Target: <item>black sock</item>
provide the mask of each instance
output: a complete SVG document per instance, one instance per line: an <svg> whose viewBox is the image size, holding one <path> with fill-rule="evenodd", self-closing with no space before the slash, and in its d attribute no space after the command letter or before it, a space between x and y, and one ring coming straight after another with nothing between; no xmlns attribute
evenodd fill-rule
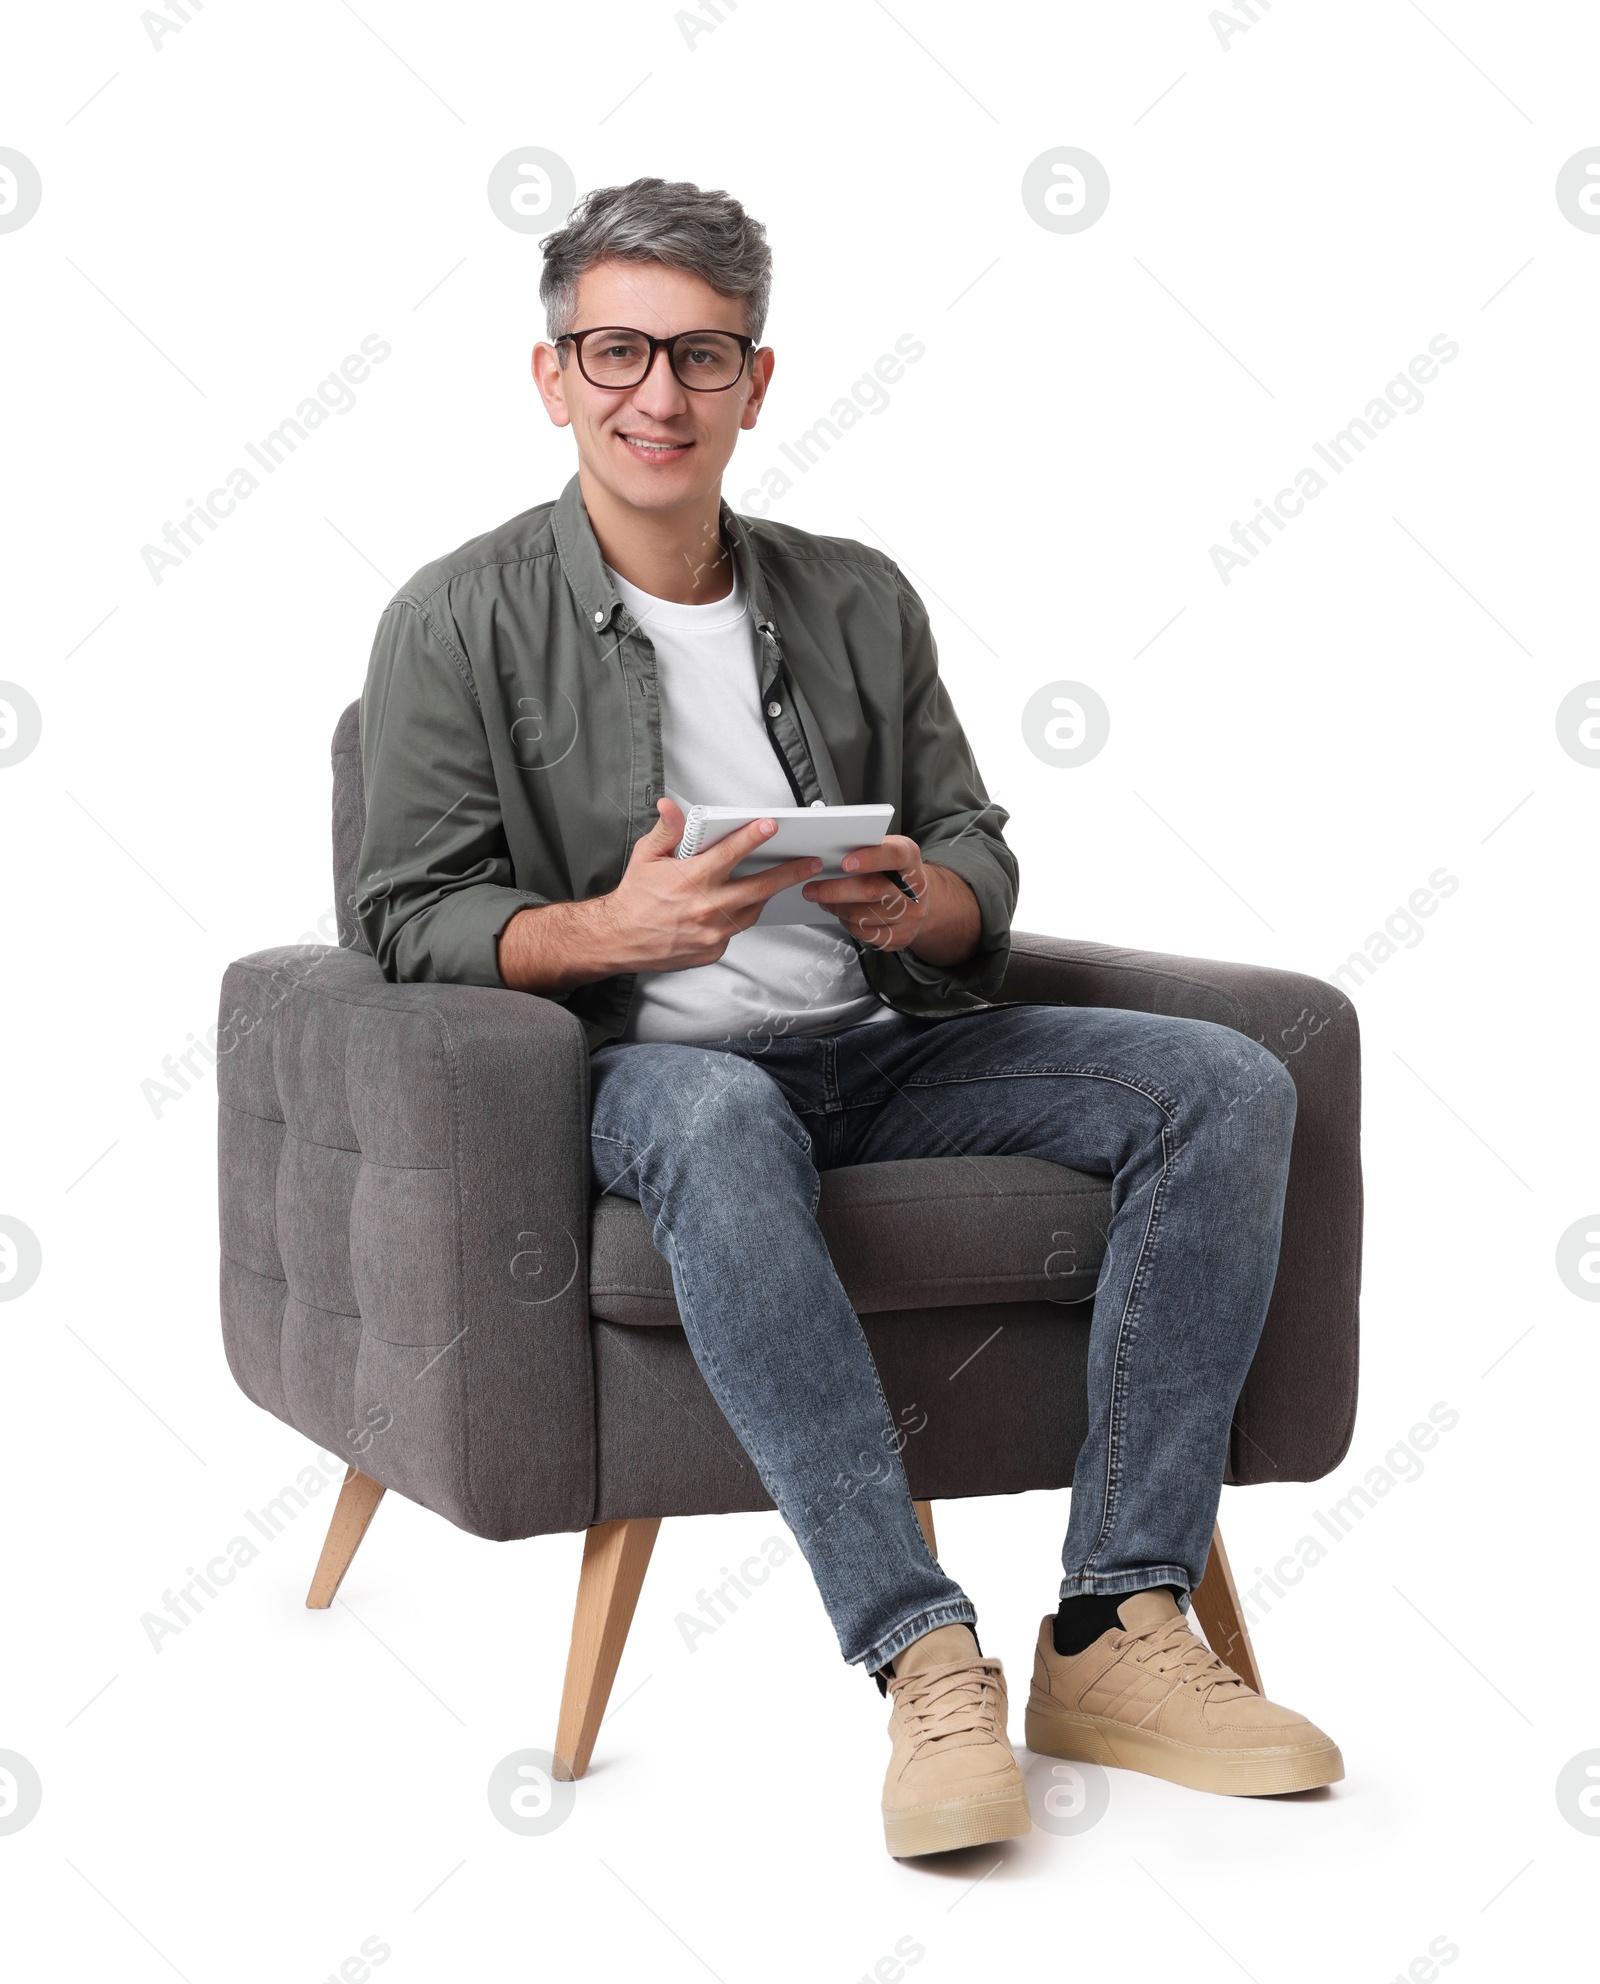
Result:
<svg viewBox="0 0 1600 1984"><path fill-rule="evenodd" d="M1132 1593L1113 1594L1078 1594L1061 1601L1053 1626L1054 1651L1061 1656L1071 1656L1083 1651L1104 1633L1122 1626L1117 1607ZM1168 1591L1181 1605L1181 1595L1176 1587L1159 1586L1153 1589Z"/></svg>
<svg viewBox="0 0 1600 1984"><path fill-rule="evenodd" d="M893 1675L893 1666L892 1662L881 1670L872 1671L872 1677L881 1696L887 1697L887 1682ZM978 1637L975 1623L966 1621L952 1622L966 1624L977 1642ZM982 1651L980 1641L979 1646L980 1656Z"/></svg>

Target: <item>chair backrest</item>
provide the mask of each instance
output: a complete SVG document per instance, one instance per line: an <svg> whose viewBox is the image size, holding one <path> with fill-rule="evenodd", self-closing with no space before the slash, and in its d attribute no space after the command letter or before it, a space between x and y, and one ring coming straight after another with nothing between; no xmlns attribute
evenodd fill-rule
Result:
<svg viewBox="0 0 1600 1984"><path fill-rule="evenodd" d="M365 825L365 803L360 741L360 700L351 703L341 714L332 739L331 755L333 779L332 804L333 873L339 946L371 953L354 913L360 847Z"/></svg>

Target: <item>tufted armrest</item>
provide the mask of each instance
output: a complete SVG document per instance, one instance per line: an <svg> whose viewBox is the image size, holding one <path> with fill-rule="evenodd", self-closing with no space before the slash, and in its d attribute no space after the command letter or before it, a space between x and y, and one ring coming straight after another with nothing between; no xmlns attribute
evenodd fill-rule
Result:
<svg viewBox="0 0 1600 1984"><path fill-rule="evenodd" d="M595 1435L588 1301L588 1055L581 1023L553 1002L510 991L446 984L390 985L370 955L312 945L263 951L229 966L223 981L218 1040L221 1291L226 1354L236 1379L250 1398L376 1479L476 1533L498 1539L586 1527L594 1509Z"/></svg>
<svg viewBox="0 0 1600 1984"><path fill-rule="evenodd" d="M1235 1412L1228 1479L1238 1482L1318 1479L1337 1465L1349 1447L1356 1409L1363 1200L1360 1154L1360 1038L1356 1009L1338 988L1312 976L1266 967L1181 957L1015 932L1001 1000L1119 1008L1208 1020L1245 1033L1275 1054L1295 1079L1298 1106L1278 1272L1263 1336Z"/></svg>

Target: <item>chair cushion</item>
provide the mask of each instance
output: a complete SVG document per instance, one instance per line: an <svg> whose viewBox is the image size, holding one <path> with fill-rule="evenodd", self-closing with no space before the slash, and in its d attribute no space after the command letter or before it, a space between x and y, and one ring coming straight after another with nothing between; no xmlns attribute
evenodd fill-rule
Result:
<svg viewBox="0 0 1600 1984"><path fill-rule="evenodd" d="M1089 1302L1102 1263L1111 1211L1111 1181L1025 1155L901 1160L828 1170L822 1174L818 1219L840 1278L858 1314L1009 1301ZM636 1201L605 1193L594 1200L591 1225L590 1310L596 1318L620 1324L681 1326L668 1263L654 1245L648 1218Z"/></svg>

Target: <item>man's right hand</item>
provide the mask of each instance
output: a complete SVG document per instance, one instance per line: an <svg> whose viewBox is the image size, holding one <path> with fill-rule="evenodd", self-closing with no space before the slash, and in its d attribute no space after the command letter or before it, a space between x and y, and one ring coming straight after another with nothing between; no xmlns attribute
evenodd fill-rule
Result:
<svg viewBox="0 0 1600 1984"><path fill-rule="evenodd" d="M501 976L507 987L538 993L560 992L622 972L687 969L719 960L732 936L754 924L767 900L783 889L807 881L825 865L819 857L796 857L755 875L733 880L730 872L776 832L776 821L759 818L721 838L704 852L680 860L675 852L685 825L683 812L670 798L660 798L657 824L636 842L621 881L610 894L575 903L553 903L517 912L501 932L497 954Z"/></svg>
<svg viewBox="0 0 1600 1984"><path fill-rule="evenodd" d="M602 903L605 921L615 934L619 970L678 970L720 960L732 936L754 924L766 902L781 890L808 880L825 865L818 857L797 857L759 874L733 880L730 872L777 831L774 819L758 819L724 836L704 852L680 860L676 853L686 818L675 802L665 796L657 801L658 823L636 843L620 884Z"/></svg>

